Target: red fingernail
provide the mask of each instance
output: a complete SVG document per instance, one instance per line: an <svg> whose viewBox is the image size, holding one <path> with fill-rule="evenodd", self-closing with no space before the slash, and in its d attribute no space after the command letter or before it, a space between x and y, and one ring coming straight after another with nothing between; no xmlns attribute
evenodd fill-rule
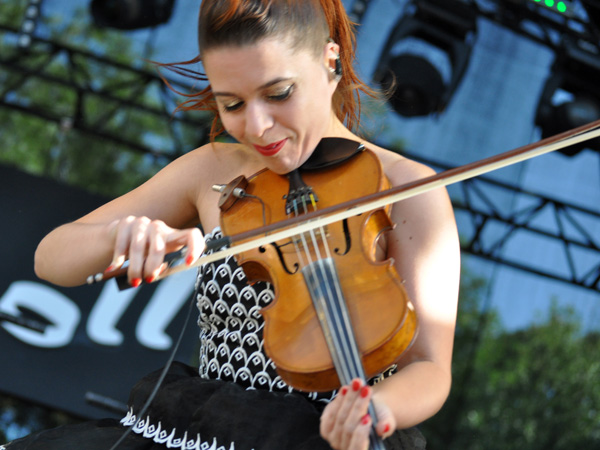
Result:
<svg viewBox="0 0 600 450"><path fill-rule="evenodd" d="M105 273L111 272L114 268L113 264L112 266L111 264L109 267L105 269Z"/></svg>
<svg viewBox="0 0 600 450"><path fill-rule="evenodd" d="M348 389L345 385L341 390L341 395L346 395L347 391L348 393Z"/></svg>
<svg viewBox="0 0 600 450"><path fill-rule="evenodd" d="M360 389L361 385L360 381L358 380L354 380L352 383L352 387L353 391L358 391Z"/></svg>
<svg viewBox="0 0 600 450"><path fill-rule="evenodd" d="M189 266L193 263L194 259L192 255L188 255L186 258L186 264Z"/></svg>
<svg viewBox="0 0 600 450"><path fill-rule="evenodd" d="M364 398L368 396L370 392L370 390L369 386L363 386L360 392L360 397Z"/></svg>
<svg viewBox="0 0 600 450"><path fill-rule="evenodd" d="M369 414L367 414L361 418L361 424L366 425L369 423L370 419L370 418Z"/></svg>
<svg viewBox="0 0 600 450"><path fill-rule="evenodd" d="M141 278L134 278L136 279L132 279L131 284L132 287L136 287L140 286L141 282L142 282Z"/></svg>
<svg viewBox="0 0 600 450"><path fill-rule="evenodd" d="M154 281L155 277L154 275L150 275L145 278L146 283L152 283Z"/></svg>
<svg viewBox="0 0 600 450"><path fill-rule="evenodd" d="M390 425L388 424L386 424L383 431L384 434L389 432L390 430Z"/></svg>

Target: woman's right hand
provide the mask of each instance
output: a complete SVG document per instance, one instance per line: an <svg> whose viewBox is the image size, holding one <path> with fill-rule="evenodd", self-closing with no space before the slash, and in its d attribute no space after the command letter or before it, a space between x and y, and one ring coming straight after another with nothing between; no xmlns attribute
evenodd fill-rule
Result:
<svg viewBox="0 0 600 450"><path fill-rule="evenodd" d="M128 260L129 264L127 271L128 280L131 286L138 287L143 280L149 283L155 280L166 266L163 262L166 254L179 250L185 246L185 252L186 264L190 265L199 258L205 246L204 238L198 228L175 229L170 227L160 220L152 220L147 217L128 216L114 221L108 225L109 235L114 236L114 249L112 261L106 272L110 272L119 268Z"/></svg>

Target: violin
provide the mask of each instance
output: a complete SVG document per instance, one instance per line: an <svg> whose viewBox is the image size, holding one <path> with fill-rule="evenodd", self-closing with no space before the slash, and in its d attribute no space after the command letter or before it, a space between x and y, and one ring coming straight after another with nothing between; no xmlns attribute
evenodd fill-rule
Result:
<svg viewBox="0 0 600 450"><path fill-rule="evenodd" d="M272 284L275 295L273 302L261 310L265 320L263 333L266 353L273 361L279 374L288 385L303 391L331 391L357 377L367 380L395 364L416 336L417 320L414 308L408 299L402 281L391 260L377 261L376 256L378 243L393 226L388 214L388 206L240 253L236 258L250 282L266 281ZM292 215L299 216L310 210L333 205L389 188L389 182L376 155L353 141L326 137L315 151L317 155L336 153L331 147L348 147L352 155L339 163L329 163L310 170L305 166L284 177L266 169L247 179L240 177L225 188L220 201L222 230L225 235L233 235L283 220ZM233 195L236 189L243 189L244 195L239 197Z"/></svg>

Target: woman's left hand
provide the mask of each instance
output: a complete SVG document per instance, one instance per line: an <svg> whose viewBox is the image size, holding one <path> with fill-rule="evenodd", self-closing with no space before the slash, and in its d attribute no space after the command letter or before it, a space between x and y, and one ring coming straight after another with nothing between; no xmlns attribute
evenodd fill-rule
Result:
<svg viewBox="0 0 600 450"><path fill-rule="evenodd" d="M323 438L328 441L332 448L336 450L367 450L369 446L369 436L373 423L372 419L368 413L369 403L372 399L377 416L376 433L383 438L392 434L396 427L396 421L388 406L373 394L373 388L365 384L359 379L354 379L349 385L341 387L335 399L327 405L322 414L320 424L320 433Z"/></svg>

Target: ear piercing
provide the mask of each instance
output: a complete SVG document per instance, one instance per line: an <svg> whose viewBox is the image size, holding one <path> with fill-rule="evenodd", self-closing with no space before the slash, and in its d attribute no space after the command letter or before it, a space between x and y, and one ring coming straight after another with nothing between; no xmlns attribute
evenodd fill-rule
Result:
<svg viewBox="0 0 600 450"><path fill-rule="evenodd" d="M336 57L335 64L335 68L329 68L330 73L332 78L336 80L336 81L340 81L340 80L342 76L342 68L341 61L339 55Z"/></svg>
<svg viewBox="0 0 600 450"><path fill-rule="evenodd" d="M335 78L336 81L339 81L341 79L343 70L342 71L342 67L341 60L339 54L336 55L335 63L335 67L333 68L329 68L332 78ZM331 38L327 38L327 42L331 43L335 43L335 41Z"/></svg>

